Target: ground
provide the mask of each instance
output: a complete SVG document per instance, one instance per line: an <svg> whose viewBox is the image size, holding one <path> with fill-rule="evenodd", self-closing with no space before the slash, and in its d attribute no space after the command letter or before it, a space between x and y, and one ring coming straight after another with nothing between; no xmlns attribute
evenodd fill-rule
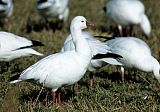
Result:
<svg viewBox="0 0 160 112"><path fill-rule="evenodd" d="M160 85L156 79L154 78L153 73L145 73L138 70L134 76L133 70L127 70L125 73L125 83L122 83L120 77L120 72L119 67L108 65L96 71L94 78L94 87L91 89L88 88L88 72L85 76L79 83L80 86L76 90L74 96L72 91L71 86L62 88L62 106L61 111L64 112L68 111L69 112L109 112L113 111L120 112L129 112L133 111L142 112L151 111L156 112L160 111ZM34 0L28 0L24 2L23 0L15 0L14 12L12 16L6 21L2 30L10 32L31 39L39 40L45 44L46 46L35 48L40 52L45 54L45 56L52 54L59 51L63 44L65 38L69 33L69 24L71 20L74 16L80 15L84 16L95 24L95 27L88 30L90 32L94 35L112 35L112 33L109 29L112 24L107 17L106 18L101 8L106 4L106 0L70 0L70 12L69 19L66 26L61 29L59 28L53 30L55 31L49 31L44 28L39 26L34 29L34 31L28 32L26 28L28 17L33 24L45 23L44 21L38 14L35 8ZM4 72L0 74L0 112L26 112L24 111L32 112L39 112L58 111L57 105L55 108L51 108L51 91L48 90L30 83L24 82L14 85L9 84L9 78L21 72L28 67L43 57L31 56L33 57L29 57L13 60L10 64L9 70ZM159 45L160 39L159 37L160 33L160 15L159 11L160 1L158 0L142 0L146 8L146 13L150 20L152 25L152 32L149 37L145 37L142 33L138 26L134 28L139 30L136 35L139 38L143 39L151 48L154 57L160 60L160 49ZM1 63L1 68L5 67L5 63Z"/></svg>

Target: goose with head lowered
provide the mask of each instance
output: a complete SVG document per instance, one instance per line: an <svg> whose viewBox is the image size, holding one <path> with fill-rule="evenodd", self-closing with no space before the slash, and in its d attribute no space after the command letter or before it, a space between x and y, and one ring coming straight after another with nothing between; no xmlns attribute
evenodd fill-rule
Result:
<svg viewBox="0 0 160 112"><path fill-rule="evenodd" d="M4 19L3 18L11 16L13 12L13 1L11 0L0 0L0 19Z"/></svg>
<svg viewBox="0 0 160 112"><path fill-rule="evenodd" d="M71 36L73 40L75 48L75 50L69 51L61 52L47 56L28 68L22 72L18 78L14 77L10 79L14 81L9 82L12 83L16 83L22 81L32 80L33 82L41 85L52 90L53 94L52 95L53 104L54 102L56 91L57 91L58 96L60 97L60 94L57 90L60 88L64 86L71 85L79 81L84 75L90 62L92 57L91 55L91 51L87 41L82 37L82 30L86 28L90 25L87 21L85 17L81 16L76 16L71 22L70 28ZM58 103L60 104L60 98L59 97L58 99Z"/></svg>
<svg viewBox="0 0 160 112"><path fill-rule="evenodd" d="M124 58L112 59L108 59L110 58L103 59L107 62L114 65L119 65L121 66L122 74L122 79L124 82L124 67L137 69L146 72L153 72L154 75L156 79L160 82L160 65L156 58L153 57L150 49L148 45L142 40L138 38L134 37L122 37L118 38L112 39L108 41L106 41L106 43L110 48L111 46L111 52L114 53L121 55Z"/></svg>
<svg viewBox="0 0 160 112"><path fill-rule="evenodd" d="M109 1L104 8L104 10L107 16L112 20L118 25L118 29L119 29L120 36L123 36L122 27L122 26L135 25L139 25L144 33L144 34L148 36L150 34L151 30L151 25L149 20L145 13L145 8L143 4L140 0L109 0Z"/></svg>
<svg viewBox="0 0 160 112"><path fill-rule="evenodd" d="M36 7L40 15L46 19L47 20L49 18L53 17L57 17L58 19L64 21L62 22L66 22L68 18L69 13L68 2L70 1L66 0L36 0Z"/></svg>

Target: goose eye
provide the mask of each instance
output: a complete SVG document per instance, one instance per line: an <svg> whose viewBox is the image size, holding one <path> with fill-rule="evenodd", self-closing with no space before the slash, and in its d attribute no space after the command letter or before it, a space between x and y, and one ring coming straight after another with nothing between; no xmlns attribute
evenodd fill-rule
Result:
<svg viewBox="0 0 160 112"><path fill-rule="evenodd" d="M85 21L80 21L83 22Z"/></svg>

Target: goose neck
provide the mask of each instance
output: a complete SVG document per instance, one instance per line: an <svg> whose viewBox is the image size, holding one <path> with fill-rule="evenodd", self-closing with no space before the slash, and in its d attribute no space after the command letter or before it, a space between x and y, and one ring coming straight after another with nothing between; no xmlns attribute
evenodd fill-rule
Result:
<svg viewBox="0 0 160 112"><path fill-rule="evenodd" d="M71 35L74 43L75 49L75 50L79 56L83 56L84 58L84 55L87 59L87 57L91 58L91 51L89 46L88 43L85 38L83 38L82 34L82 30L81 29L77 27L75 28L76 27L71 27Z"/></svg>

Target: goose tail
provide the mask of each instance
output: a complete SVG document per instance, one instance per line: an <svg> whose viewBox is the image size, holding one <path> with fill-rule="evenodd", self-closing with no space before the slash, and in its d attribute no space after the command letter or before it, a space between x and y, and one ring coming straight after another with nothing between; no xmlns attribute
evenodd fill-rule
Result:
<svg viewBox="0 0 160 112"><path fill-rule="evenodd" d="M12 76L9 80L11 85L12 84L22 81L23 80L19 80L20 74L16 74L18 75Z"/></svg>

